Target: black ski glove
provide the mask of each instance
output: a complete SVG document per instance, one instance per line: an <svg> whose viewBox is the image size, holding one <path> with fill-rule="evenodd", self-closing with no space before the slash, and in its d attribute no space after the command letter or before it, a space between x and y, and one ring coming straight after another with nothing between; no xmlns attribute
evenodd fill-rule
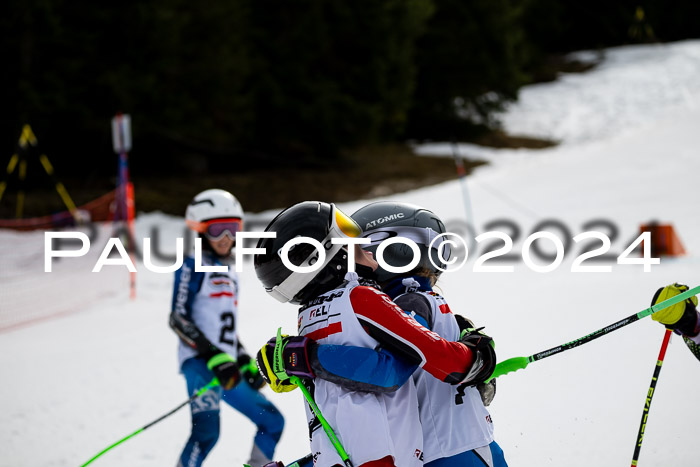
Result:
<svg viewBox="0 0 700 467"><path fill-rule="evenodd" d="M496 394L496 383L497 379L493 379L487 383L483 383L477 384L476 388L479 392L482 402L485 407L489 406L493 400Z"/></svg>
<svg viewBox="0 0 700 467"><path fill-rule="evenodd" d="M304 457L295 461L290 464L286 465L286 467L313 467L313 457L310 453ZM280 461L275 462L271 462L262 467L285 467L284 463Z"/></svg>
<svg viewBox="0 0 700 467"><path fill-rule="evenodd" d="M455 313L454 316L460 330L460 332L467 331L476 327L472 321L465 317L461 315Z"/></svg>
<svg viewBox="0 0 700 467"><path fill-rule="evenodd" d="M252 387L258 391L263 385L264 387L265 381L259 371L255 361L248 355L244 353L239 353L237 362L241 375L248 383Z"/></svg>
<svg viewBox="0 0 700 467"><path fill-rule="evenodd" d="M212 371L224 390L229 390L236 386L240 381L241 377L238 366L235 359L230 355L221 351L207 359L207 368Z"/></svg>
<svg viewBox="0 0 700 467"><path fill-rule="evenodd" d="M278 343L278 337L270 339L259 351L256 359L259 370L265 380L275 392L286 392L295 389L296 385L292 384L289 379L290 376L297 376L303 379L313 379L315 375L310 365L310 360L314 357L317 344L311 339L300 336L279 335L282 342ZM281 355L275 355L276 347Z"/></svg>
<svg viewBox="0 0 700 467"><path fill-rule="evenodd" d="M496 365L496 359L495 346L491 337L481 332L482 327L477 329L470 328L462 330L459 342L464 344L474 353L474 360L467 375L461 382L471 385L477 385L485 382L492 374Z"/></svg>

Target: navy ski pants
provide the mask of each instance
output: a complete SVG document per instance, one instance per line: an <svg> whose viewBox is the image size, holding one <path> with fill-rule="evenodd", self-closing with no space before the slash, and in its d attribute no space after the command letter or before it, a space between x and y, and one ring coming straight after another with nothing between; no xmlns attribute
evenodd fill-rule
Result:
<svg viewBox="0 0 700 467"><path fill-rule="evenodd" d="M191 403L192 425L191 434L180 457L180 465L184 467L199 467L218 439L220 427L220 399L251 420L258 427L254 442L262 452L271 459L282 432L284 424L284 418L277 408L244 380L228 391L223 391L221 387L212 388ZM187 383L188 394L193 394L212 380L214 376L203 359L191 358L182 363L182 371Z"/></svg>
<svg viewBox="0 0 700 467"><path fill-rule="evenodd" d="M446 458L440 458L425 464L425 467L490 467L474 450L465 452ZM507 467L503 452L499 445L494 441L489 445L493 461L493 467Z"/></svg>

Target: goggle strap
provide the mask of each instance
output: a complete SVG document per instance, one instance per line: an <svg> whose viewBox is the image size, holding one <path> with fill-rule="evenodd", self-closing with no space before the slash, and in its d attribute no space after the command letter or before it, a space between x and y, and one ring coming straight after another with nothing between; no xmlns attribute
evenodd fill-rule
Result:
<svg viewBox="0 0 700 467"><path fill-rule="evenodd" d="M339 244L334 244L326 253L326 257L323 265L318 269L311 273L305 273L293 272L283 281L278 285L266 291L279 301L283 302L292 300L296 294L309 284L316 276L316 273L328 265L328 264L343 246ZM317 252L313 251L299 266L308 266L311 259L316 256ZM328 241L329 236L321 243L324 244ZM281 301L280 297L286 299Z"/></svg>

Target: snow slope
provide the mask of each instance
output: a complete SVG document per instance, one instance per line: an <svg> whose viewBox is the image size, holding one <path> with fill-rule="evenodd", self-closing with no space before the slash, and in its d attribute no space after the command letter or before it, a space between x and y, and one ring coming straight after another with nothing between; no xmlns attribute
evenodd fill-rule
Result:
<svg viewBox="0 0 700 467"><path fill-rule="evenodd" d="M544 219L558 219L574 235L590 229L583 224L605 218L620 231L610 250L619 255L637 234L641 223L654 219L673 224L689 254L680 258L665 258L647 274L638 266L604 263L613 267L610 273L572 273L569 267L582 248L574 244L562 264L552 273L536 273L517 260L512 273L473 272L475 252L462 270L443 274L439 285L453 309L472 318L496 339L499 358L526 356L565 343L646 308L656 287L675 281L700 285L700 224L697 183L700 166L700 40L657 46L610 48L600 68L585 74L564 76L557 82L529 87L503 118L508 131L558 138L563 144L545 151L495 150L460 144L460 153L491 161L468 179L469 197L479 233L491 222L506 218L522 231L512 251L519 254L525 237ZM0 334L0 369L4 381L0 388L0 466L72 466L81 464L101 449L166 412L187 398L184 380L177 374L176 337L167 327L172 283L172 275L149 272L139 263L137 300L129 301L127 290L69 315ZM496 428L496 437L512 467L629 465L645 399L664 330L648 318L580 347L530 365L527 369L499 378L497 396L490 409ZM653 401L639 466L695 465L697 457L692 447L697 437L699 364L677 336L672 339ZM132 466L173 465L189 433L189 416L186 408L95 461L95 466ZM295 309L266 297L248 261L244 266L238 328L244 345L253 353L281 326L284 333L295 333ZM253 426L236 412L224 407L221 437L206 465L239 465L248 458ZM277 394L264 390L288 420L276 456L288 462L309 452L300 393ZM464 218L463 192L458 180L391 197L431 208L451 225ZM138 216L138 235L149 235L153 225L161 228L163 248L173 250L173 238L182 234L182 219L151 213ZM448 144L431 144L417 148L418 153L436 156L452 154ZM367 201L358 201L341 206L350 213ZM2 243L23 241L0 231ZM37 279L37 298L41 295L41 282L53 279L44 275Z"/></svg>

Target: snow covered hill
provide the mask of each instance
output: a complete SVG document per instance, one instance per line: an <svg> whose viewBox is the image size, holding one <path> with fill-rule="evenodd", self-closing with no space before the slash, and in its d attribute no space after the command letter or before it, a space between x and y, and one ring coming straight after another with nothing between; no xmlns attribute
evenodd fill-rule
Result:
<svg viewBox="0 0 700 467"><path fill-rule="evenodd" d="M700 218L698 214L700 158L700 41L609 49L601 66L586 74L562 76L557 82L524 88L520 101L503 116L507 131L552 137L563 143L548 150L495 150L460 144L459 152L491 161L468 179L469 198L478 231L502 230L515 238L512 253L520 254L525 238L547 220L557 221L555 233L572 244L563 262L553 272L536 273L520 259L511 262L514 272L473 272L477 250L461 271L444 273L439 285L454 310L473 319L495 338L499 357L527 356L572 340L646 308L656 288L673 281L700 286ZM163 414L187 398L184 380L177 372L176 337L167 327L173 277L150 272L139 264L137 300L129 301L127 289L66 316L0 333L1 466L76 466L113 442ZM581 347L530 365L527 369L498 378L498 394L490 409L496 428L496 437L512 467L572 466L618 466L630 463L645 399L664 330L648 318ZM639 466L693 465L699 410L700 365L677 336L672 339L653 401ZM612 272L571 273L572 262L583 248L569 240L585 230L601 230L613 238L610 254L619 255L638 234L640 224L653 220L673 224L688 253L685 257L663 259L646 274L640 266L609 263ZM189 432L189 414L185 409L96 460L95 466L173 466ZM284 333L295 333L296 313L292 306L279 304L265 295L249 262L241 275L242 288L238 328L244 345L253 353L281 326ZM223 408L221 439L208 459L208 466L241 465L249 451L254 426L233 410ZM309 452L301 393L274 394L266 388L265 393L280 407L288 421L276 457L288 462ZM459 226L465 211L461 184L455 181L391 197L431 208L451 226ZM137 218L138 236L150 235L153 225L161 230L163 248L173 250L173 239L182 234L183 220L150 212ZM416 148L426 156L451 155L449 144L430 144ZM53 280L41 272L31 292L41 304L42 282ZM24 241L15 234L0 232L2 245ZM350 213L368 201L358 201L341 206Z"/></svg>

